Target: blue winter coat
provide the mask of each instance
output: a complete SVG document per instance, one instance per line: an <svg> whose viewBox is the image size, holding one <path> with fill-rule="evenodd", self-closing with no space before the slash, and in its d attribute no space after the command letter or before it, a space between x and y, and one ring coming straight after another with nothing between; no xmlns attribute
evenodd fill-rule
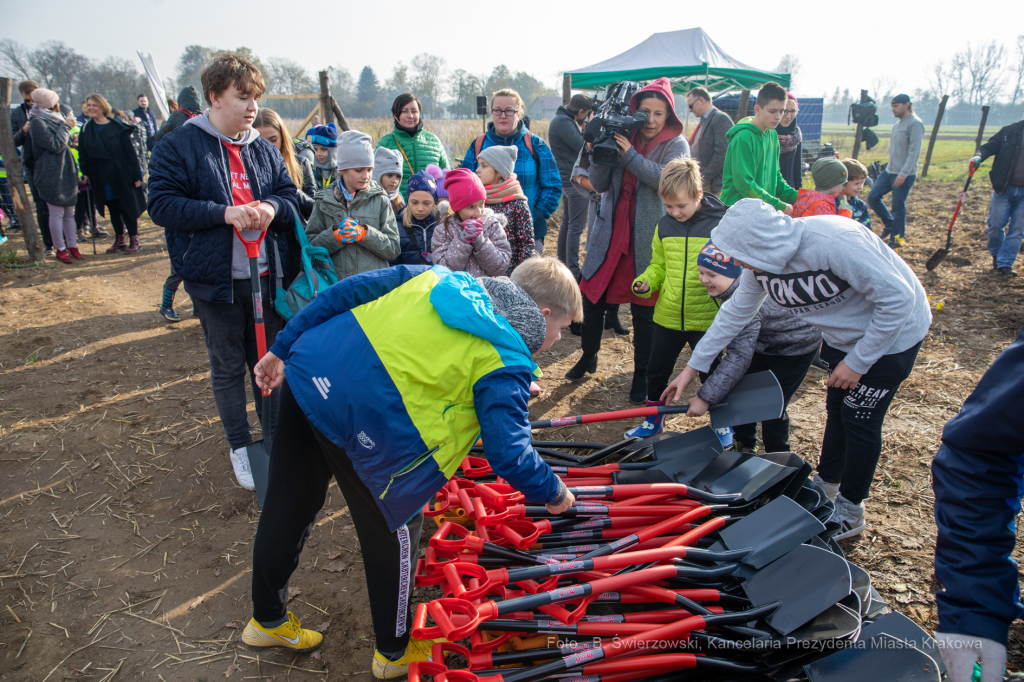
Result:
<svg viewBox="0 0 1024 682"><path fill-rule="evenodd" d="M942 445L932 464L936 524L938 528L935 558L935 575L945 589L937 594L939 631L981 637L1007 644L1009 627L1014 620L1024 617L1024 606L1020 597L1018 565L1010 556L1016 545L1016 517L1021 509L1021 498L1024 493L1024 420L1020 419L1024 396L1024 331L992 364L956 416L947 423L942 433Z"/></svg>
<svg viewBox="0 0 1024 682"><path fill-rule="evenodd" d="M540 137L530 132L521 121L517 133L507 137L498 136L494 131L493 123L488 124L488 128L481 150L495 145L516 146L518 150L514 171L526 197L534 223L534 239L543 239L547 231L547 219L558 207L562 189L561 180L556 162L550 149ZM461 166L475 171L477 167L475 141L467 151ZM522 138L527 134L531 134L533 149L540 163L539 172L535 161Z"/></svg>
<svg viewBox="0 0 1024 682"><path fill-rule="evenodd" d="M432 265L422 258L422 252L432 252L432 238L436 223L436 217L432 212L422 221L411 220L412 226L406 227L403 222L403 214L396 215L400 238L401 254L396 258L389 261L389 265Z"/></svg>
<svg viewBox="0 0 1024 682"><path fill-rule="evenodd" d="M189 125L177 129L165 136L152 152L150 164L148 211L154 223L164 228L171 263L181 277L190 296L213 302L231 302L233 297L232 276L232 246L236 236L233 228L224 222L225 210L233 204L230 182L228 153L220 142L197 126ZM268 239L272 235L279 251L282 281L289 283L287 231L294 229L294 207L296 203L296 190L278 149L261 137L240 151L249 178L254 199L271 203L277 209L266 244L271 282L276 280L278 263Z"/></svg>

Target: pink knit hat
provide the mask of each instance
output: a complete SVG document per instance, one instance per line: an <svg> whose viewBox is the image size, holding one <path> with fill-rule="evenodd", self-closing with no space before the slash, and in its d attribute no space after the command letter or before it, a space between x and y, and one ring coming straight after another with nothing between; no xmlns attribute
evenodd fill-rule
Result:
<svg viewBox="0 0 1024 682"><path fill-rule="evenodd" d="M448 193L450 207L453 212L457 212L466 207L486 199L486 191L479 177L473 172L465 168L457 168L446 171L443 186Z"/></svg>
<svg viewBox="0 0 1024 682"><path fill-rule="evenodd" d="M59 103L59 96L55 91L43 88L37 88L33 91L31 96L33 103L44 109L51 109Z"/></svg>

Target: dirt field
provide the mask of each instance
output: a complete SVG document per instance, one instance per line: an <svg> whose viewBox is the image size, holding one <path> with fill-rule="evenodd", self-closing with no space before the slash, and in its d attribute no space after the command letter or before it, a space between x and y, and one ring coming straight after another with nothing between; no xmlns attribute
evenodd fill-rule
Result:
<svg viewBox="0 0 1024 682"><path fill-rule="evenodd" d="M208 363L199 323L183 293L175 303L184 321L169 325L156 314L167 263L161 231L147 222L141 232L144 250L136 255L89 256L82 265L0 270L0 461L0 681L13 682L89 679L188 681L221 679L368 680L373 643L358 547L343 499L334 487L293 580L292 609L303 624L325 632L326 646L313 655L253 654L236 644L249 614L251 545L259 515L254 496L235 485L209 385ZM1024 325L1024 283L991 275L984 239L987 192L977 189L962 215L954 253L937 272L925 274L924 261L941 242L959 187L934 181L914 187L906 258L920 274L934 305L943 301L912 376L895 399L886 427L885 449L868 506L869 532L845 545L852 559L870 571L876 586L892 605L932 630L935 626L932 569L933 524L929 467L943 423L955 413L993 358ZM579 340L571 335L540 356L543 394L533 404L533 419L623 408L632 366L629 340L607 331L597 374L576 385L561 377L579 356ZM792 408L796 452L815 461L824 421L824 376L812 369ZM547 431L543 437L616 442L628 424L615 423L597 428L565 428ZM1011 638L1011 662L1024 667L1024 633L1018 627ZM688 429L685 417L675 417L669 426Z"/></svg>

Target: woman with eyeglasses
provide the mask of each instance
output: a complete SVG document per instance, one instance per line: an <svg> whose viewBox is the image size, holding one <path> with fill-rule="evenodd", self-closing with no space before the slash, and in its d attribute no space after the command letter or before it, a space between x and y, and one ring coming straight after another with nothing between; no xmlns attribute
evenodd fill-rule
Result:
<svg viewBox="0 0 1024 682"><path fill-rule="evenodd" d="M788 92L782 119L776 130L778 137L780 149L779 164L781 174L785 181L794 189L800 189L802 185L803 164L802 157L802 133L796 122L799 106L798 99Z"/></svg>
<svg viewBox="0 0 1024 682"><path fill-rule="evenodd" d="M449 160L442 144L438 137L432 133L423 129L422 109L418 96L408 93L397 96L391 108L394 120L394 130L381 138L376 145L401 153L403 164L403 173L399 190L403 196L407 196L408 181L414 174L424 170L430 164L435 164L442 169L450 168Z"/></svg>
<svg viewBox="0 0 1024 682"><path fill-rule="evenodd" d="M475 171L477 167L477 154L484 149L497 145L518 147L518 151L513 171L514 179L509 178L501 185L487 190L487 204L499 204L521 193L525 195L532 217L537 253L543 253L543 242L547 232L547 219L557 209L561 193L561 180L553 154L545 142L538 136L530 132L524 120L525 108L522 98L515 90L505 88L494 93L491 100L491 120L485 134L477 138L467 151L461 166Z"/></svg>

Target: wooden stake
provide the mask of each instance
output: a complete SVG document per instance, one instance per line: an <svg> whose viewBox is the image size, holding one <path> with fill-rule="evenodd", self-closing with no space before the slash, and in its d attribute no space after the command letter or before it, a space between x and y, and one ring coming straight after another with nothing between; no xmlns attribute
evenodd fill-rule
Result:
<svg viewBox="0 0 1024 682"><path fill-rule="evenodd" d="M337 120L337 127L341 132L345 132L351 129L345 116L333 96L330 99L331 107Z"/></svg>
<svg viewBox="0 0 1024 682"><path fill-rule="evenodd" d="M986 105L981 107L982 115L976 140L975 153L979 150L982 143L983 138L990 107Z"/></svg>
<svg viewBox="0 0 1024 682"><path fill-rule="evenodd" d="M10 78L0 78L0 153L3 157L9 186L14 202L15 208L22 230L23 237L29 257L36 262L42 262L44 258L44 251L39 229L25 190L22 168L14 142L10 118L10 105L14 81Z"/></svg>
<svg viewBox="0 0 1024 682"><path fill-rule="evenodd" d="M939 105L934 125L931 134L921 175L921 177L927 177L933 150L937 137L941 122L948 99L948 95L943 95Z"/></svg>
<svg viewBox="0 0 1024 682"><path fill-rule="evenodd" d="M743 89L741 92L737 109L736 117L734 122L737 123L747 116L747 112L749 104L750 94L750 89Z"/></svg>
<svg viewBox="0 0 1024 682"><path fill-rule="evenodd" d="M571 97L571 74L563 74L562 99L562 105L565 106L569 104Z"/></svg>
<svg viewBox="0 0 1024 682"><path fill-rule="evenodd" d="M327 70L319 71L320 97L321 119L321 124L324 125L334 122L334 112L331 106L331 97L329 83L329 73Z"/></svg>

